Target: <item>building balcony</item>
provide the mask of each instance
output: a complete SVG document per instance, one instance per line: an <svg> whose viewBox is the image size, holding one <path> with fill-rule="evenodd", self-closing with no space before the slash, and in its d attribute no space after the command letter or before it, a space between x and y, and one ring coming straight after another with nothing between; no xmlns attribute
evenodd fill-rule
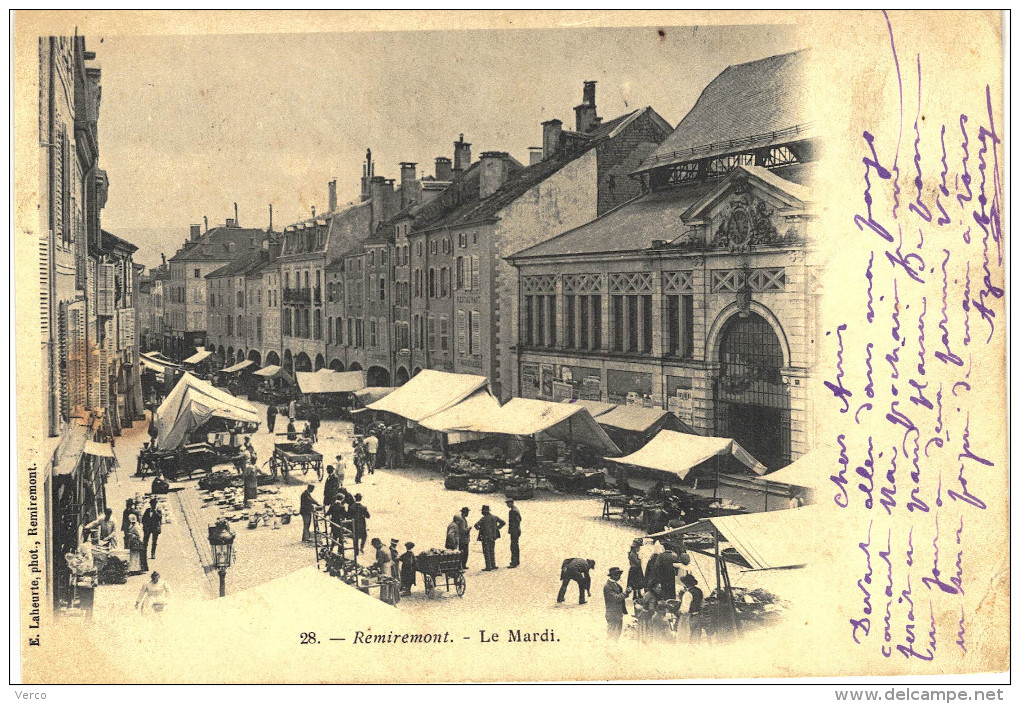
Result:
<svg viewBox="0 0 1020 704"><path fill-rule="evenodd" d="M302 304L307 305L311 303L311 289L307 288L284 288L282 298L284 304Z"/></svg>

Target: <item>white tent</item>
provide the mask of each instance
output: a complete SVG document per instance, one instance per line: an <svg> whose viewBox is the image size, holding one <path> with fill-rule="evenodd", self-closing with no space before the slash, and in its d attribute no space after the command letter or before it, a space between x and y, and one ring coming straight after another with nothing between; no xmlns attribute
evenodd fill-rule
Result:
<svg viewBox="0 0 1020 704"><path fill-rule="evenodd" d="M466 432L481 419L488 418L497 413L500 409L499 403L485 387L477 390L470 396L454 406L431 416L421 421L421 425L432 430L443 432Z"/></svg>
<svg viewBox="0 0 1020 704"><path fill-rule="evenodd" d="M682 421L672 412L658 408L647 408L640 406L629 406L623 405L614 408L596 417L597 422L603 426L625 431L644 433L655 432L662 429L673 430L689 434L696 434L692 428Z"/></svg>
<svg viewBox="0 0 1020 704"><path fill-rule="evenodd" d="M836 455L834 448L819 448L812 451L785 467L768 474L763 477L765 481L813 489L822 489L830 484L830 475L838 472L827 469Z"/></svg>
<svg viewBox="0 0 1020 704"><path fill-rule="evenodd" d="M488 384L486 377L480 376L450 373L433 370L423 370L402 386L383 398L368 405L370 410L390 412L416 422L420 422L424 419L454 406Z"/></svg>
<svg viewBox="0 0 1020 704"><path fill-rule="evenodd" d="M365 371L334 372L321 370L317 372L297 372L297 381L300 392L306 394L339 393L356 391L365 388Z"/></svg>
<svg viewBox="0 0 1020 704"><path fill-rule="evenodd" d="M206 360L209 356L213 354L212 351L206 350L197 350L196 353L184 360L184 364L198 364Z"/></svg>
<svg viewBox="0 0 1020 704"><path fill-rule="evenodd" d="M394 391L396 387L367 387L354 392L355 397L364 405L370 404L387 396Z"/></svg>
<svg viewBox="0 0 1020 704"><path fill-rule="evenodd" d="M166 359L157 353L142 353L140 356L140 365L145 369L149 369L156 373L163 373L167 368L176 369L181 367Z"/></svg>
<svg viewBox="0 0 1020 704"><path fill-rule="evenodd" d="M752 570L780 569L803 566L813 560L815 550L811 536L817 535L821 516L817 505L792 509L707 518L688 525L654 534L647 537L661 538L691 533L710 533L717 529L721 535L748 563Z"/></svg>
<svg viewBox="0 0 1020 704"><path fill-rule="evenodd" d="M462 429L474 432L516 435L533 435L543 432L551 438L594 447L604 454L618 454L620 450L593 418L587 409L577 404L567 404L534 399L514 398L497 411L477 417Z"/></svg>
<svg viewBox="0 0 1020 704"><path fill-rule="evenodd" d="M258 376L266 378L283 377L289 380L291 379L290 374L279 365L269 365L253 372L253 376Z"/></svg>
<svg viewBox="0 0 1020 704"><path fill-rule="evenodd" d="M243 422L259 422L259 414L254 406L186 372L178 383L156 411L155 420L158 431L158 447L162 449L176 449L199 427L214 417Z"/></svg>
<svg viewBox="0 0 1020 704"><path fill-rule="evenodd" d="M692 435L666 430L662 430L640 450L624 457L608 458L616 462L657 470L673 474L682 479L686 477L694 467L716 456L731 455L757 474L764 474L766 468L732 439Z"/></svg>
<svg viewBox="0 0 1020 704"><path fill-rule="evenodd" d="M243 361L228 367L221 370L221 373L231 373L241 371L251 366L255 365L255 362L248 360Z"/></svg>
<svg viewBox="0 0 1020 704"><path fill-rule="evenodd" d="M583 399L562 400L562 403L569 404L575 404L586 408L593 417L597 419L602 415L611 411L617 407L617 404L599 401Z"/></svg>

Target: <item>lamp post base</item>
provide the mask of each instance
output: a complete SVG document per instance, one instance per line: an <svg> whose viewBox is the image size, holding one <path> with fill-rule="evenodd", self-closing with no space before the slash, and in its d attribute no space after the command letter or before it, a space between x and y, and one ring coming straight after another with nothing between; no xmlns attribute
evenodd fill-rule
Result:
<svg viewBox="0 0 1020 704"><path fill-rule="evenodd" d="M219 576L219 597L223 598L226 594L225 580L226 576L226 568L219 568L218 572Z"/></svg>

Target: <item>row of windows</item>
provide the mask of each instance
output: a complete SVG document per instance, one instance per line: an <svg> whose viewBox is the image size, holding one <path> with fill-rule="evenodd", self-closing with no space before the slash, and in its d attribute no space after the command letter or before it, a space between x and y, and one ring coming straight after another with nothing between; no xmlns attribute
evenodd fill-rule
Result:
<svg viewBox="0 0 1020 704"><path fill-rule="evenodd" d="M306 270L302 272L294 272L294 288L299 288L310 289L310 272ZM283 288L287 289L291 288L291 271L283 271L284 280ZM315 289L321 289L321 280L322 272L318 270L315 273ZM303 279L303 287L302 284L302 277Z"/></svg>
<svg viewBox="0 0 1020 704"><path fill-rule="evenodd" d="M319 340L323 340L322 315L320 310L311 311L307 308L295 310L284 308L281 314L281 324L283 336Z"/></svg>
<svg viewBox="0 0 1020 704"><path fill-rule="evenodd" d="M447 316L440 316L437 323L437 318L431 315L425 316L415 315L413 319L413 348L421 350L450 352L450 322ZM456 310L457 356L476 356L481 354L482 342L480 329L481 317L478 311Z"/></svg>
<svg viewBox="0 0 1020 704"><path fill-rule="evenodd" d="M595 294L563 296L562 339L557 336L557 296L553 294L532 294L523 297L520 327L522 345L530 347L562 347L567 349L598 350L603 348L602 314L603 296ZM633 353L651 353L653 345L654 313L651 294L620 294L609 296L610 350ZM665 346L667 355L689 359L693 354L693 294L664 295Z"/></svg>
<svg viewBox="0 0 1020 704"><path fill-rule="evenodd" d="M438 298L449 297L452 290L459 290L470 291L478 288L480 268L478 256L463 256L456 259L455 280L451 281L451 272L449 267L430 268L426 270L416 268L412 273L412 279L414 283L414 296L419 299L427 294L428 298Z"/></svg>
<svg viewBox="0 0 1020 704"><path fill-rule="evenodd" d="M453 254L454 247L452 238L447 237L440 240L433 239L428 241L428 250L430 255L445 254ZM458 246L462 248L467 247L469 243L469 238L471 244L477 244L478 240L478 233L460 233L458 236ZM424 256L424 240L418 240L416 247L416 255L420 257ZM406 247L404 247L404 264L407 264L407 254ZM398 247L398 252L402 249ZM398 265L400 264L398 255Z"/></svg>
<svg viewBox="0 0 1020 704"><path fill-rule="evenodd" d="M254 327L252 326L250 317L246 319L239 314L236 318L236 328L233 316L218 316L219 322L217 333L230 337L235 335L235 330L237 336L242 338L248 336L253 331L258 342L262 342L263 334L262 316L256 316Z"/></svg>

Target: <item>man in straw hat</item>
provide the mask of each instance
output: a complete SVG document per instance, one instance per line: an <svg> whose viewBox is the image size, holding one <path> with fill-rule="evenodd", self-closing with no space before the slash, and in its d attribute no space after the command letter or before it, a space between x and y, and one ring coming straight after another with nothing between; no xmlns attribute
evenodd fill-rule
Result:
<svg viewBox="0 0 1020 704"><path fill-rule="evenodd" d="M629 587L625 592L619 581L623 572L620 567L611 567L608 572L609 578L603 588L608 635L611 640L619 640L622 631L623 617L627 613L626 600L631 594Z"/></svg>

